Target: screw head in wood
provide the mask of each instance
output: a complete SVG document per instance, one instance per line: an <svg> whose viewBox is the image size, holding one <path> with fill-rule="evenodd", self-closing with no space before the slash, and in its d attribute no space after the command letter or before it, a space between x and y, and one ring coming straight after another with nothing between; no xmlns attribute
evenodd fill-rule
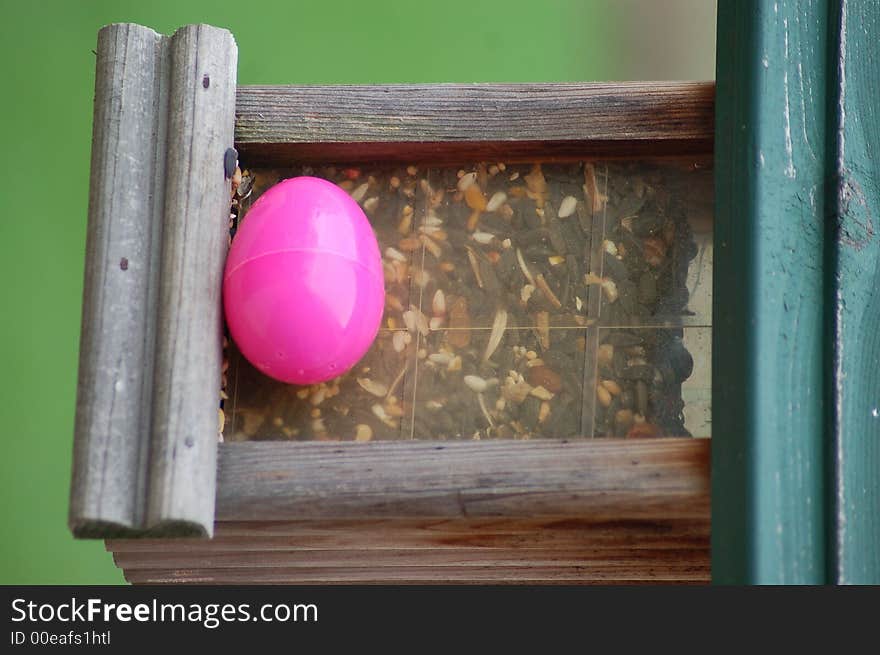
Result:
<svg viewBox="0 0 880 655"><path fill-rule="evenodd" d="M238 164L237 150L234 148L228 148L224 154L224 171L226 179L230 179L233 175Z"/></svg>

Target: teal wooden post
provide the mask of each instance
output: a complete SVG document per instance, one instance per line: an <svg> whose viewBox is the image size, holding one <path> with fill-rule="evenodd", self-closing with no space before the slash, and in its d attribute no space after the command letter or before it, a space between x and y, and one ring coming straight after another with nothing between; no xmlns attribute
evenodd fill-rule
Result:
<svg viewBox="0 0 880 655"><path fill-rule="evenodd" d="M836 128L829 132L831 181L828 192L830 252L829 303L832 331L831 371L830 380L832 490L829 517L829 567L832 581L843 583L880 584L880 233L880 77L880 5L876 2L838 0L831 21L834 61L831 111Z"/></svg>
<svg viewBox="0 0 880 655"><path fill-rule="evenodd" d="M828 6L826 1L719 0L717 41L715 287L713 342L712 545L713 580L717 583L825 583L825 496L823 340L824 235Z"/></svg>
<svg viewBox="0 0 880 655"><path fill-rule="evenodd" d="M719 0L716 120L716 245L713 412L713 580L722 583L839 583L880 584L880 234L880 62L880 3L844 0L784 1L760 0Z"/></svg>

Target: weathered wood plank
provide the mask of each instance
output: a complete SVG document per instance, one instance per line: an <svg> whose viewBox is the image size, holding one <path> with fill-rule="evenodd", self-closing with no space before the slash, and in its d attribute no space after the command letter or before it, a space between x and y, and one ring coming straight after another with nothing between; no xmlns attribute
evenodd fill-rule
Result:
<svg viewBox="0 0 880 655"><path fill-rule="evenodd" d="M191 532L209 535L213 529L216 462L218 393L221 373L221 281L226 248L231 184L224 174L224 152L232 146L237 62L237 48L230 32L205 25L192 25L179 29L171 39L171 91L165 208L160 283L148 508L148 524L154 531Z"/></svg>
<svg viewBox="0 0 880 655"><path fill-rule="evenodd" d="M100 29L98 37L90 191L75 438L69 516L70 527L77 537L105 536L140 526L143 518L150 410L155 328L155 302L163 209L168 81L166 38L147 28L129 24L113 24Z"/></svg>
<svg viewBox="0 0 880 655"><path fill-rule="evenodd" d="M107 546L130 581L138 583L238 583L253 582L298 584L374 583L570 583L706 583L709 579L709 514L700 519L605 521L579 517L557 518L360 519L342 520L251 521L218 523L214 539L122 539L107 541Z"/></svg>
<svg viewBox="0 0 880 655"><path fill-rule="evenodd" d="M708 566L678 561L660 563L655 567L624 562L618 566L613 563L606 567L595 567L590 564L572 567L540 566L478 566L462 568L451 567L384 567L378 570L371 567L257 568L205 569L199 568L166 570L162 569L128 570L124 571L127 581L136 584L412 584L641 584L674 583L706 584L709 580Z"/></svg>
<svg viewBox="0 0 880 655"><path fill-rule="evenodd" d="M880 214L880 61L880 6L876 3L836 1L832 27L837 66L828 95L832 100L829 118L837 128L830 131L829 178L835 182L828 194L833 264L828 274L836 293L828 299L833 309L826 314L832 317L828 342L831 356L830 395L833 440L832 461L833 481L829 530L831 582L880 585L880 393L880 248L875 221Z"/></svg>
<svg viewBox="0 0 880 655"><path fill-rule="evenodd" d="M722 583L821 583L825 581L824 518L823 298L826 57L827 2L798 2L783 0L720 0L718 10L717 128L715 145L716 195L713 331L712 466L713 502L713 580Z"/></svg>
<svg viewBox="0 0 880 655"><path fill-rule="evenodd" d="M389 548L366 551L348 550L239 551L235 552L200 552L184 553L161 551L130 553L114 553L114 560L117 566L128 571L140 569L160 569L295 568L344 568L369 566L375 568L394 566L407 567L431 566L468 568L491 565L504 566L574 568L588 565L597 569L643 566L651 569L665 564L689 562L694 566L709 567L708 548L696 549L660 549L656 550L596 549L575 548L562 550L553 549L444 549L437 551L422 549Z"/></svg>
<svg viewBox="0 0 880 655"><path fill-rule="evenodd" d="M709 440L660 439L656 440L595 440L576 442L545 440L518 442L383 442L361 444L309 443L274 443L224 444L220 452L216 515L219 521L318 518L540 516L580 516L614 518L694 518L706 516L709 500Z"/></svg>
<svg viewBox="0 0 880 655"><path fill-rule="evenodd" d="M566 549L579 548L602 549L708 549L710 521L708 515L701 519L606 521L575 517L570 518L406 519L306 520L280 522L260 521L217 523L213 539L113 539L106 542L107 550L118 553L134 553L166 550L178 553L225 553L237 551L283 551L327 549L350 549L359 552L376 549L403 548L430 550L479 549Z"/></svg>
<svg viewBox="0 0 880 655"><path fill-rule="evenodd" d="M536 158L544 160L628 154L650 155L706 153L712 150L714 111L714 85L710 83L585 83L577 84L455 84L363 86L254 86L238 89L235 141L248 165L325 161L403 160L439 163L487 159L509 160Z"/></svg>

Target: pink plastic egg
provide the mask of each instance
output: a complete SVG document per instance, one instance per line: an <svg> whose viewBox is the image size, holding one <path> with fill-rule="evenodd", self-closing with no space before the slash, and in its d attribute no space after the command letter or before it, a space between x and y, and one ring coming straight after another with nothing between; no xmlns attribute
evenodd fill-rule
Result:
<svg viewBox="0 0 880 655"><path fill-rule="evenodd" d="M372 227L358 204L336 185L311 176L286 179L266 191L247 213L233 241L225 267L223 295L226 320L233 340L246 358L263 373L286 383L314 384L343 374L360 360L376 338L384 305L384 282L380 252Z"/></svg>

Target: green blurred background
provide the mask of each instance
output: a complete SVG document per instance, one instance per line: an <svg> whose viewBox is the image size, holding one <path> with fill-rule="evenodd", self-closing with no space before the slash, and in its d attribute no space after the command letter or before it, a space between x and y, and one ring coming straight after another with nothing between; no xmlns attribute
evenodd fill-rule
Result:
<svg viewBox="0 0 880 655"><path fill-rule="evenodd" d="M1 178L0 351L0 584L110 584L124 581L100 541L74 541L65 527L74 413L87 209L96 30L110 22L136 22L168 34L182 24L204 22L231 29L239 45L239 84L630 80L714 78L714 0L448 0L433 3L398 0L300 2L279 0L0 0L0 46L4 75L0 119L5 172Z"/></svg>

